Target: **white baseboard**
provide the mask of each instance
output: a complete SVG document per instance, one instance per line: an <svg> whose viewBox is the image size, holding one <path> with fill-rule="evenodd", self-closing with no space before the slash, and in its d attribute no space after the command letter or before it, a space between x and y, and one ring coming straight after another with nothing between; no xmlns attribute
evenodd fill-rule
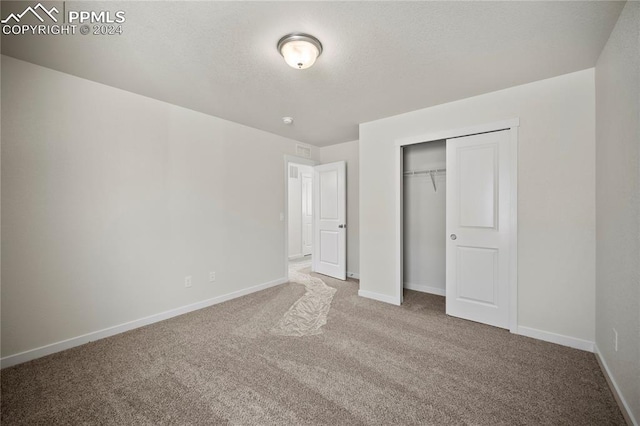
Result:
<svg viewBox="0 0 640 426"><path fill-rule="evenodd" d="M383 294L372 292L364 290L359 290L358 293L359 296L383 302L395 305L400 306L400 302L397 297L385 295Z"/></svg>
<svg viewBox="0 0 640 426"><path fill-rule="evenodd" d="M593 342L577 338L540 330L522 326L518 326L516 335L517 334L565 346L590 352L594 352L595 343Z"/></svg>
<svg viewBox="0 0 640 426"><path fill-rule="evenodd" d="M639 424L637 420L634 416L629 405L622 394L605 360L602 356L596 344L594 346L594 353L607 382L626 421L631 425L638 426Z"/></svg>
<svg viewBox="0 0 640 426"><path fill-rule="evenodd" d="M346 275L348 276L346 277L353 278L359 280L360 278L359 273L349 272L347 271Z"/></svg>
<svg viewBox="0 0 640 426"><path fill-rule="evenodd" d="M417 284L405 282L404 287L405 289L417 291L425 293L433 294L441 296L446 296L446 291L444 287L437 287L420 284Z"/></svg>
<svg viewBox="0 0 640 426"><path fill-rule="evenodd" d="M164 320L214 305L259 291L288 282L288 278L284 277L268 282L202 301L149 316L68 339L5 357L0 359L0 368L5 368L42 357L91 342Z"/></svg>

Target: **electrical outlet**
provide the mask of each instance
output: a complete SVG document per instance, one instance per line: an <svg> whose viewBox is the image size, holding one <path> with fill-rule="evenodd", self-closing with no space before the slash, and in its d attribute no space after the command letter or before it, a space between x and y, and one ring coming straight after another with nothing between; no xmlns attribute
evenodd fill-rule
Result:
<svg viewBox="0 0 640 426"><path fill-rule="evenodd" d="M617 353L618 349L618 334L615 328L613 328L614 339L613 344L614 342L614 349Z"/></svg>
<svg viewBox="0 0 640 426"><path fill-rule="evenodd" d="M186 276L185 279L184 284L186 288L192 287L192 277L190 276Z"/></svg>
<svg viewBox="0 0 640 426"><path fill-rule="evenodd" d="M209 282L215 282L216 280L216 272L209 272Z"/></svg>

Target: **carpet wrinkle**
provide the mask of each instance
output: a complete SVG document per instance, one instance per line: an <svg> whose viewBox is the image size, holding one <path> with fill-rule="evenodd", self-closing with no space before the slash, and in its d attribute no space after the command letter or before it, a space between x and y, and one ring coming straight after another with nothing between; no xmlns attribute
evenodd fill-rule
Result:
<svg viewBox="0 0 640 426"><path fill-rule="evenodd" d="M392 385L398 391L402 392L404 401L411 398L418 404L429 403L433 404L438 403L439 408L448 405L445 398L439 402L438 398L443 398L446 389L441 389L437 386L428 388L424 386L425 379L436 383L445 382L442 378L446 375L438 365L446 360L435 361L431 359L425 360L424 367L418 367L414 364L407 363L403 357L398 357L398 354L378 349L374 352L370 351L372 348L364 344L353 344L349 345L343 345L339 348L344 354L346 359L356 359L362 368L368 368L370 375L381 375L381 379L369 378L374 381L383 381ZM444 410L443 414L453 419L455 410Z"/></svg>
<svg viewBox="0 0 640 426"><path fill-rule="evenodd" d="M143 417L156 424L203 424L207 423L216 424L228 424L228 420L217 415L208 404L204 404L198 392L182 383L182 378L169 371L164 371L158 376L137 382L132 386L120 389L115 393L132 408L136 409Z"/></svg>
<svg viewBox="0 0 640 426"><path fill-rule="evenodd" d="M511 334L499 329L445 316L443 297L407 291L401 308L358 297L358 284L352 280L341 281L315 274L303 268L304 273L321 280L335 291L322 333L298 339L269 332L306 290L301 284L289 283L3 370L1 374L1 425L63 424L112 425L217 424L248 425L441 425L448 424L495 425L621 425L625 424L593 354Z"/></svg>
<svg viewBox="0 0 640 426"><path fill-rule="evenodd" d="M285 394L289 393L304 396L303 403L295 407L287 406L295 412L301 424L359 424L358 418L352 416L347 409L329 398L326 398L314 384L310 384L300 378L282 363L280 359L282 356L279 351L277 359L267 353L263 353L262 356L265 369L268 366L279 371L278 381L274 388L268 390L274 393L283 405L283 409L287 407L286 403L287 398L282 398L293 396ZM296 362L288 359L285 364L296 364Z"/></svg>
<svg viewBox="0 0 640 426"><path fill-rule="evenodd" d="M252 354L244 353L227 353L224 360L219 363L224 366L224 370L232 372L225 380L251 392L258 392L258 394L268 396L271 402L272 412L278 415L273 424L281 424L289 419L295 419L286 424L313 424L316 416L327 417L327 413L323 414L317 412L319 408L324 406L324 410L328 410L332 413L340 413L341 407L332 405L312 388L305 386L291 376L288 372L273 368L273 363L263 352L258 359ZM286 401L302 394L312 401L313 405L304 404L289 406ZM240 406L241 411L233 410L228 413L231 419L237 419L244 415L245 406ZM269 380L274 370L278 372L276 381ZM217 389L219 393L226 394L228 390ZM272 424L270 420L264 419L267 424Z"/></svg>
<svg viewBox="0 0 640 426"><path fill-rule="evenodd" d="M293 413L285 409L267 393L259 392L252 388L247 384L238 383L226 376L207 378L202 376L193 384L204 390L208 403L219 412L224 413L230 424L248 424L252 418L261 418L265 424L296 424L299 420Z"/></svg>
<svg viewBox="0 0 640 426"><path fill-rule="evenodd" d="M429 392L423 392L424 399L411 393L405 383L401 383L395 378L391 380L381 374L374 368L357 364L359 363L348 362L351 358L344 357L336 359L336 362L343 362L346 371L353 372L353 374L338 374L333 372L330 365L320 367L306 366L297 369L295 373L309 375L305 372L310 370L316 373L307 379L322 388L326 387L328 393L337 383L341 392L330 396L338 403L342 404L351 412L356 415L364 422L373 414L382 424L390 424L390 422L405 424L415 424L421 416L417 413L425 413L426 406L430 401ZM453 414L441 408L437 410L430 409L428 416L440 423L446 421L450 423L454 418ZM359 393L364 391L368 396L366 400L350 399L350 395Z"/></svg>
<svg viewBox="0 0 640 426"><path fill-rule="evenodd" d="M402 348L403 352L413 349L417 353L430 356L437 354L447 354L450 361L462 360L466 364L468 359L473 364L484 359L492 363L491 357L502 357L510 352L503 342L510 335L507 331L495 328L486 331L486 326L454 318L447 317L446 322L451 322L451 326L442 323L442 331L430 325L425 321L419 321L419 317L408 317L401 324L397 324L400 331L389 333L390 329L386 324L376 321L374 317L364 318L363 324L370 330L372 342L381 342L392 348ZM473 337L478 330L483 330L485 338L479 342ZM456 328L461 324L467 325L470 331L464 333L456 332ZM389 336L393 340L385 343L385 336ZM583 354L583 351L573 350L578 354ZM396 309L396 307L389 305L388 309ZM505 364L506 369L512 364Z"/></svg>
<svg viewBox="0 0 640 426"><path fill-rule="evenodd" d="M482 331L484 337L488 334L496 336L496 340L501 341L502 345L496 346L493 339L484 339L479 342L477 337L474 338L475 332L461 333L453 333L452 336L463 334L465 338L470 339L476 346L480 343L485 343L483 346L484 351L480 350L476 347L476 351L480 353L480 357L475 359L473 348L469 348L464 355L458 358L465 362L454 366L447 366L449 371L453 370L456 371L468 363L471 370L477 370L481 372L489 367L492 362L501 361L501 356L504 360L505 364L499 366L499 371L495 371L495 377L505 376L508 378L500 383L494 384L494 389L504 388L511 381L510 377L520 375L527 372L525 368L521 368L518 372L518 362L514 362L513 365L508 364L509 360L535 360L537 357L523 356L528 354L528 349L532 350L542 348L546 351L551 350L550 358L554 358L553 354L558 352L563 354L563 358L574 361L566 364L558 363L557 360L546 360L540 363L530 362L530 364L534 364L536 372L540 368L544 370L552 370L545 373L544 376L558 382L558 374L565 377L568 372L570 378L578 365L584 366L577 376L578 377L585 373L591 375L592 379L604 384L602 374L598 367L593 362L593 354L573 349L551 344L520 336L511 335L505 331L453 318L444 317L445 320L451 320L460 324L469 325ZM589 409L595 405L584 404L583 401L588 401L590 398L575 398L578 402L577 407L574 405L566 405L568 412L572 414L565 417L580 417L573 414L580 414L589 413L589 418L595 418L595 412L602 413L604 407L599 407L596 405L594 410ZM577 389L584 390L578 381L577 383L574 376L574 381L561 380L560 383L573 392ZM558 389L551 388L547 391L545 401L547 404L557 396ZM379 327L375 327L378 331L383 330L387 323L376 322L372 317L371 322L365 319L357 324L364 324L376 323ZM521 350L524 345L525 352L520 351L519 357L510 356L502 357L503 352L509 353L515 349ZM610 414L614 414L618 422L621 418L615 413L619 413L615 404L607 404L606 407L612 410ZM485 374L478 377L480 382L493 378L493 374ZM526 381L519 384L521 389L528 389L529 385ZM419 295L419 297L433 297L413 292L406 292L410 295ZM378 346L381 341L379 333L371 341L376 341ZM600 390L608 396L610 392L606 386ZM465 348L464 341L456 345L457 349ZM387 309L398 309L397 307L386 305ZM484 359L488 362L483 365L478 363ZM438 350L447 350L446 345L443 349L438 344ZM549 382L545 383L540 383L541 386L549 386ZM576 363L576 358L581 358L581 362ZM504 344L505 337L509 341L508 344ZM461 370L465 374L469 374L469 371ZM408 316L403 316L403 320L407 320ZM536 352L545 353L544 351L537 350ZM507 392L507 395L512 395L512 392ZM356 333L352 329L351 334ZM410 343L410 339L404 343ZM427 340L425 345L429 347ZM536 395L540 398L540 392ZM444 298L440 298L444 303ZM402 333L397 333L397 335L402 335ZM588 363L588 366L583 363ZM607 397L606 400L611 400ZM514 398L507 398L507 400Z"/></svg>
<svg viewBox="0 0 640 426"><path fill-rule="evenodd" d="M317 366L311 367L288 360L277 361L278 366L291 374L302 383L315 388L325 398L339 407L343 407L349 412L360 418L366 418L367 414L374 410L389 396L384 389L371 382L367 382L353 375L342 373L335 373L328 369ZM362 400L355 400L350 398L351 395L361 392L366 389L368 397ZM390 420L387 416L380 421Z"/></svg>
<svg viewBox="0 0 640 426"><path fill-rule="evenodd" d="M386 383L385 387L381 392L385 394L398 393L398 399L402 401L402 406L397 407L397 410L390 410L388 402L386 409L389 413L384 413L405 424L413 423L411 419L403 418L405 412L409 413L420 412L426 403L430 402L432 388L425 388L423 382L416 373L421 369L407 369L403 364L403 359L398 357L398 353L389 353L389 357L385 360L384 353L379 348L374 352L364 345L343 344L333 345L333 347L337 353L344 353L340 349L349 348L354 351L340 359L333 359L334 363L340 364L348 371L357 371L359 376L363 377L367 383ZM453 422L455 410L443 409L443 404L448 403L445 397L440 403L438 412L431 413L431 417L438 417L438 424ZM362 364L363 359L375 361L367 366ZM322 364L322 368L331 369L333 364L326 365ZM409 384L414 378L416 387L412 388ZM332 342L340 340L336 337ZM423 392L416 392L419 388ZM379 372L385 371L384 375ZM387 422L392 420L388 417Z"/></svg>
<svg viewBox="0 0 640 426"><path fill-rule="evenodd" d="M269 407L273 405L267 398L260 398L258 393L254 391L240 380L229 380L229 374L216 374L204 368L189 368L192 366L201 367L193 363L185 361L176 368L183 371L187 370L196 372L183 379L183 384L189 387L199 389L201 393L200 397L206 405L210 407L213 412L224 413L225 417L229 424L240 424L246 417L258 416L269 422L283 419L283 417L274 417ZM238 404L237 401L243 401L243 404Z"/></svg>
<svg viewBox="0 0 640 426"><path fill-rule="evenodd" d="M385 421L400 421L409 424L415 423L409 419L403 417L405 412L421 412L428 400L428 388L421 387L427 392L422 395L424 399L413 398L405 392L406 386L398 381L397 377L390 379L379 372L375 366L371 367L362 366L358 359L368 353L367 348L361 347L355 357L342 357L338 347L346 347L345 343L333 347L327 348L324 352L330 351L333 355L330 362L324 362L319 365L314 365L314 360L308 360L304 353L297 353L289 352L290 356L297 355L295 363L301 371L308 369L314 370L321 369L323 376L336 365L342 365L344 370L357 372L358 377L362 376L367 383L386 383L385 388L379 391L383 394L400 393L398 399L404 405L389 411L388 402L386 409L387 411ZM432 417L438 418L437 425L443 422L452 423L454 417L450 414L444 411L436 413L431 413ZM320 348L312 347L313 352L323 352ZM401 364L402 359L394 361L391 365ZM333 377L330 382L341 382ZM361 388L360 383L355 388ZM338 339L331 339L332 343ZM366 406L364 410L371 408Z"/></svg>

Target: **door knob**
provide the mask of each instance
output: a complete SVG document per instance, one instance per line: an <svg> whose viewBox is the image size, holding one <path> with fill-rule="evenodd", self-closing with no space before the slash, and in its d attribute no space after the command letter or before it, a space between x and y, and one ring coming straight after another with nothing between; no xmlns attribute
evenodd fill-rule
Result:
<svg viewBox="0 0 640 426"><path fill-rule="evenodd" d="M457 238L456 234L451 234L450 236L451 240L456 240Z"/></svg>
<svg viewBox="0 0 640 426"><path fill-rule="evenodd" d="M338 227L341 229L346 228L346 224L340 224Z"/></svg>

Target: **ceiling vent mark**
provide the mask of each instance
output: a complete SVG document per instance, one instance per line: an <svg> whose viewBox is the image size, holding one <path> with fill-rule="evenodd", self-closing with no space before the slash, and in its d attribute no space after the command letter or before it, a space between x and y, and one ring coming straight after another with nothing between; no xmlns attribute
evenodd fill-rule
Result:
<svg viewBox="0 0 640 426"><path fill-rule="evenodd" d="M296 145L296 155L306 158L310 158L311 156L311 148L306 146L300 145Z"/></svg>

